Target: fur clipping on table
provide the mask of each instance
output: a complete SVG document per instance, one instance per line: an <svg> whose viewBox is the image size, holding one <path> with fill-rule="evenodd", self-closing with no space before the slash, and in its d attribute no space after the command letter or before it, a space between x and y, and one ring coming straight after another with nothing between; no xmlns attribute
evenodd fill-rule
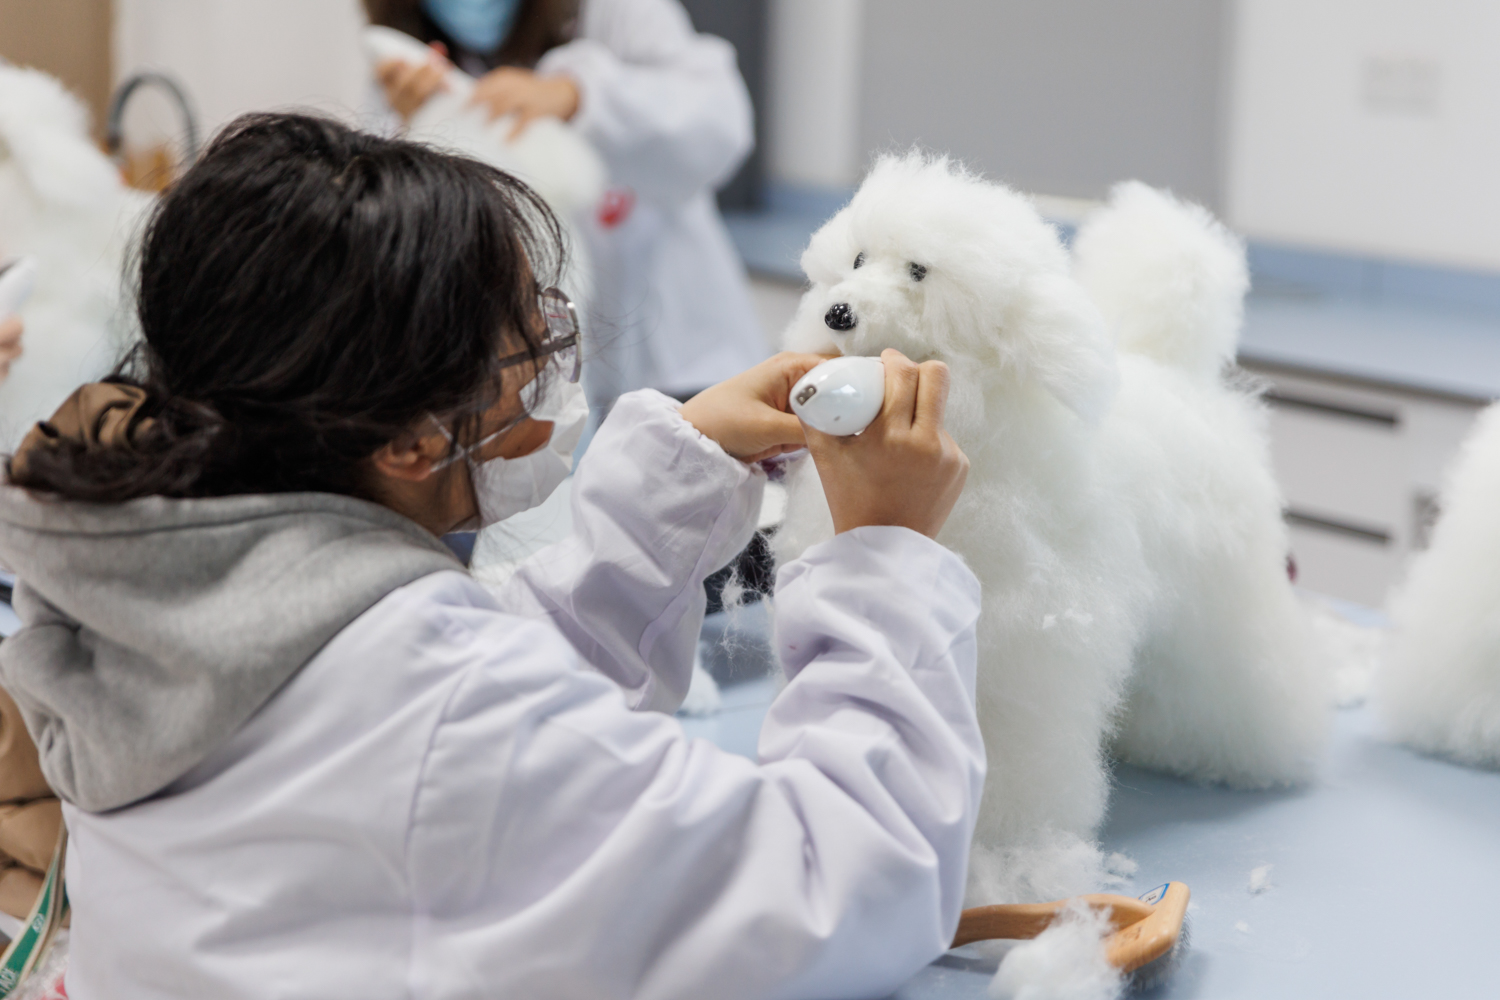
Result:
<svg viewBox="0 0 1500 1000"><path fill-rule="evenodd" d="M1124 985L1123 974L1107 961L1104 941L1114 931L1106 911L1092 909L1080 900L1072 900L1045 931L1033 940L1022 942L1008 951L989 987L988 994L994 1000L1114 1000L1121 995Z"/></svg>

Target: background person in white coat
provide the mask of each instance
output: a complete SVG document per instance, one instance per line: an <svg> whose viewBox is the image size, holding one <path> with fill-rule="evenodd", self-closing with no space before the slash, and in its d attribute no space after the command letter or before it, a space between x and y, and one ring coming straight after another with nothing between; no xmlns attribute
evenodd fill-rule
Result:
<svg viewBox="0 0 1500 1000"><path fill-rule="evenodd" d="M572 537L537 555L497 600L462 571L437 538L457 525L501 519L545 496L576 423L572 327L544 287L560 270L560 232L540 202L507 176L479 163L302 116L258 115L231 124L161 202L141 248L137 302L146 352L119 380L83 387L17 451L0 494L0 557L17 569L16 608L25 626L0 646L0 676L36 736L45 775L65 802L72 906L70 998L712 998L882 996L946 949L958 920L985 758L973 706L978 582L957 557L933 540L961 490L968 462L942 429L948 370L886 352L886 408L858 439L807 434L840 533L780 571L776 628L787 681L762 730L758 763L688 739L670 712L682 699L704 609L703 579L741 549L755 525L765 479L754 461L804 444L804 428L785 409L789 388L819 357L782 354L682 404L649 389L622 396L574 477Z"/></svg>
<svg viewBox="0 0 1500 1000"><path fill-rule="evenodd" d="M758 362L770 353L752 308L745 272L714 203L714 189L729 179L754 146L751 104L731 46L719 38L696 34L678 0L502 0L500 0L365 0L372 21L439 45L459 67L481 78L475 96L497 116L515 112L522 122L546 114L572 122L603 156L612 187L591 217L580 221L591 252L594 273L591 310L593 346L584 375L599 420L621 393L648 386L683 399ZM439 86L444 66L387 64L380 69L391 107L407 116Z"/></svg>

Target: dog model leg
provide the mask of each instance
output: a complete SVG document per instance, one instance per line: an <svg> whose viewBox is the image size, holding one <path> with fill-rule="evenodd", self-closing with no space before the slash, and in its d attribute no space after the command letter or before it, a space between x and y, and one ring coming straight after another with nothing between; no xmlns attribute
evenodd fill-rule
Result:
<svg viewBox="0 0 1500 1000"><path fill-rule="evenodd" d="M1134 635L1124 603L1108 594L1077 594L1034 580L1015 586L987 585L979 632L978 711L988 753L987 778L975 840L969 891L971 903L1030 902L1099 890L1107 881L1104 860L1093 840L1107 802L1108 778L1102 744L1121 695Z"/></svg>
<svg viewBox="0 0 1500 1000"><path fill-rule="evenodd" d="M799 557L809 547L832 538L834 534L833 522L814 461L809 456L790 469L786 479L788 497L785 518L772 538L772 548L778 566Z"/></svg>
<svg viewBox="0 0 1500 1000"><path fill-rule="evenodd" d="M1321 662L1309 619L1286 579L1281 545L1271 544L1199 565L1194 579L1183 583L1185 595L1166 621L1159 621L1140 652L1115 750L1122 760L1194 779L1258 789L1309 781L1329 725L1332 698L1329 673Z"/></svg>

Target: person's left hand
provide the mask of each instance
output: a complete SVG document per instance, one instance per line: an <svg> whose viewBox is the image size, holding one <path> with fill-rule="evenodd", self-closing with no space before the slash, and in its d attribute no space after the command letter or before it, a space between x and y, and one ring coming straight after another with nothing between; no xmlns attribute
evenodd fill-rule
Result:
<svg viewBox="0 0 1500 1000"><path fill-rule="evenodd" d="M737 376L701 392L682 405L681 415L699 431L717 443L730 455L748 463L759 461L803 448L806 444L801 421L788 410L791 389L805 373L828 358L820 355L783 352Z"/></svg>
<svg viewBox="0 0 1500 1000"><path fill-rule="evenodd" d="M0 321L0 382L8 376L11 363L21 356L23 352L21 341L24 327L20 318L14 316Z"/></svg>
<svg viewBox="0 0 1500 1000"><path fill-rule="evenodd" d="M488 73L478 81L470 103L486 107L492 119L514 113L517 120L509 136L515 140L533 120L542 117L555 117L565 121L571 119L579 107L580 95L576 82L564 75L539 75L529 70L513 67L502 67Z"/></svg>

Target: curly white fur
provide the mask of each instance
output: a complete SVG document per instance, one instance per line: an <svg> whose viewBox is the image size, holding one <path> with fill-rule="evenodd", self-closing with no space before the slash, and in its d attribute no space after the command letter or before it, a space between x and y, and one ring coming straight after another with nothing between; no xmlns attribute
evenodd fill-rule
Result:
<svg viewBox="0 0 1500 1000"><path fill-rule="evenodd" d="M85 107L53 78L40 72L0 64L0 258L33 254L41 263L36 291L21 312L26 325L23 356L12 366L10 377L0 388L0 452L8 452L34 421L47 417L79 383L104 375L115 363L124 341L114 328L122 284L122 265L127 247L150 203L149 197L127 189L110 161L91 143Z"/></svg>
<svg viewBox="0 0 1500 1000"><path fill-rule="evenodd" d="M1442 515L1433 532L1431 547L1414 562L1408 579L1390 603L1394 627L1387 656L1376 675L1373 700L1392 736L1408 745L1476 765L1500 767L1500 601L1500 522L1495 501L1500 497L1500 406L1492 406L1481 415L1453 468L1442 496Z"/></svg>
<svg viewBox="0 0 1500 1000"><path fill-rule="evenodd" d="M1269 463L1262 408L1251 392L1227 382L1247 280L1242 246L1203 211L1138 184L1125 184L1077 237L1074 262L1028 200L949 161L915 154L879 160L851 203L814 236L801 262L812 284L784 338L787 348L874 355L891 346L916 359L943 358L954 373L947 425L972 462L968 485L939 539L964 557L985 586L980 641L979 712L990 758L971 876L971 897L989 903L1076 895L1108 880L1094 837L1108 800L1106 753L1192 779L1259 788L1309 779L1328 721L1328 678L1313 656L1313 634L1284 573L1287 539ZM777 537L779 558L792 557L833 530L815 468L806 462L794 475L787 520ZM858 323L841 334L823 320L834 303L848 303Z"/></svg>

